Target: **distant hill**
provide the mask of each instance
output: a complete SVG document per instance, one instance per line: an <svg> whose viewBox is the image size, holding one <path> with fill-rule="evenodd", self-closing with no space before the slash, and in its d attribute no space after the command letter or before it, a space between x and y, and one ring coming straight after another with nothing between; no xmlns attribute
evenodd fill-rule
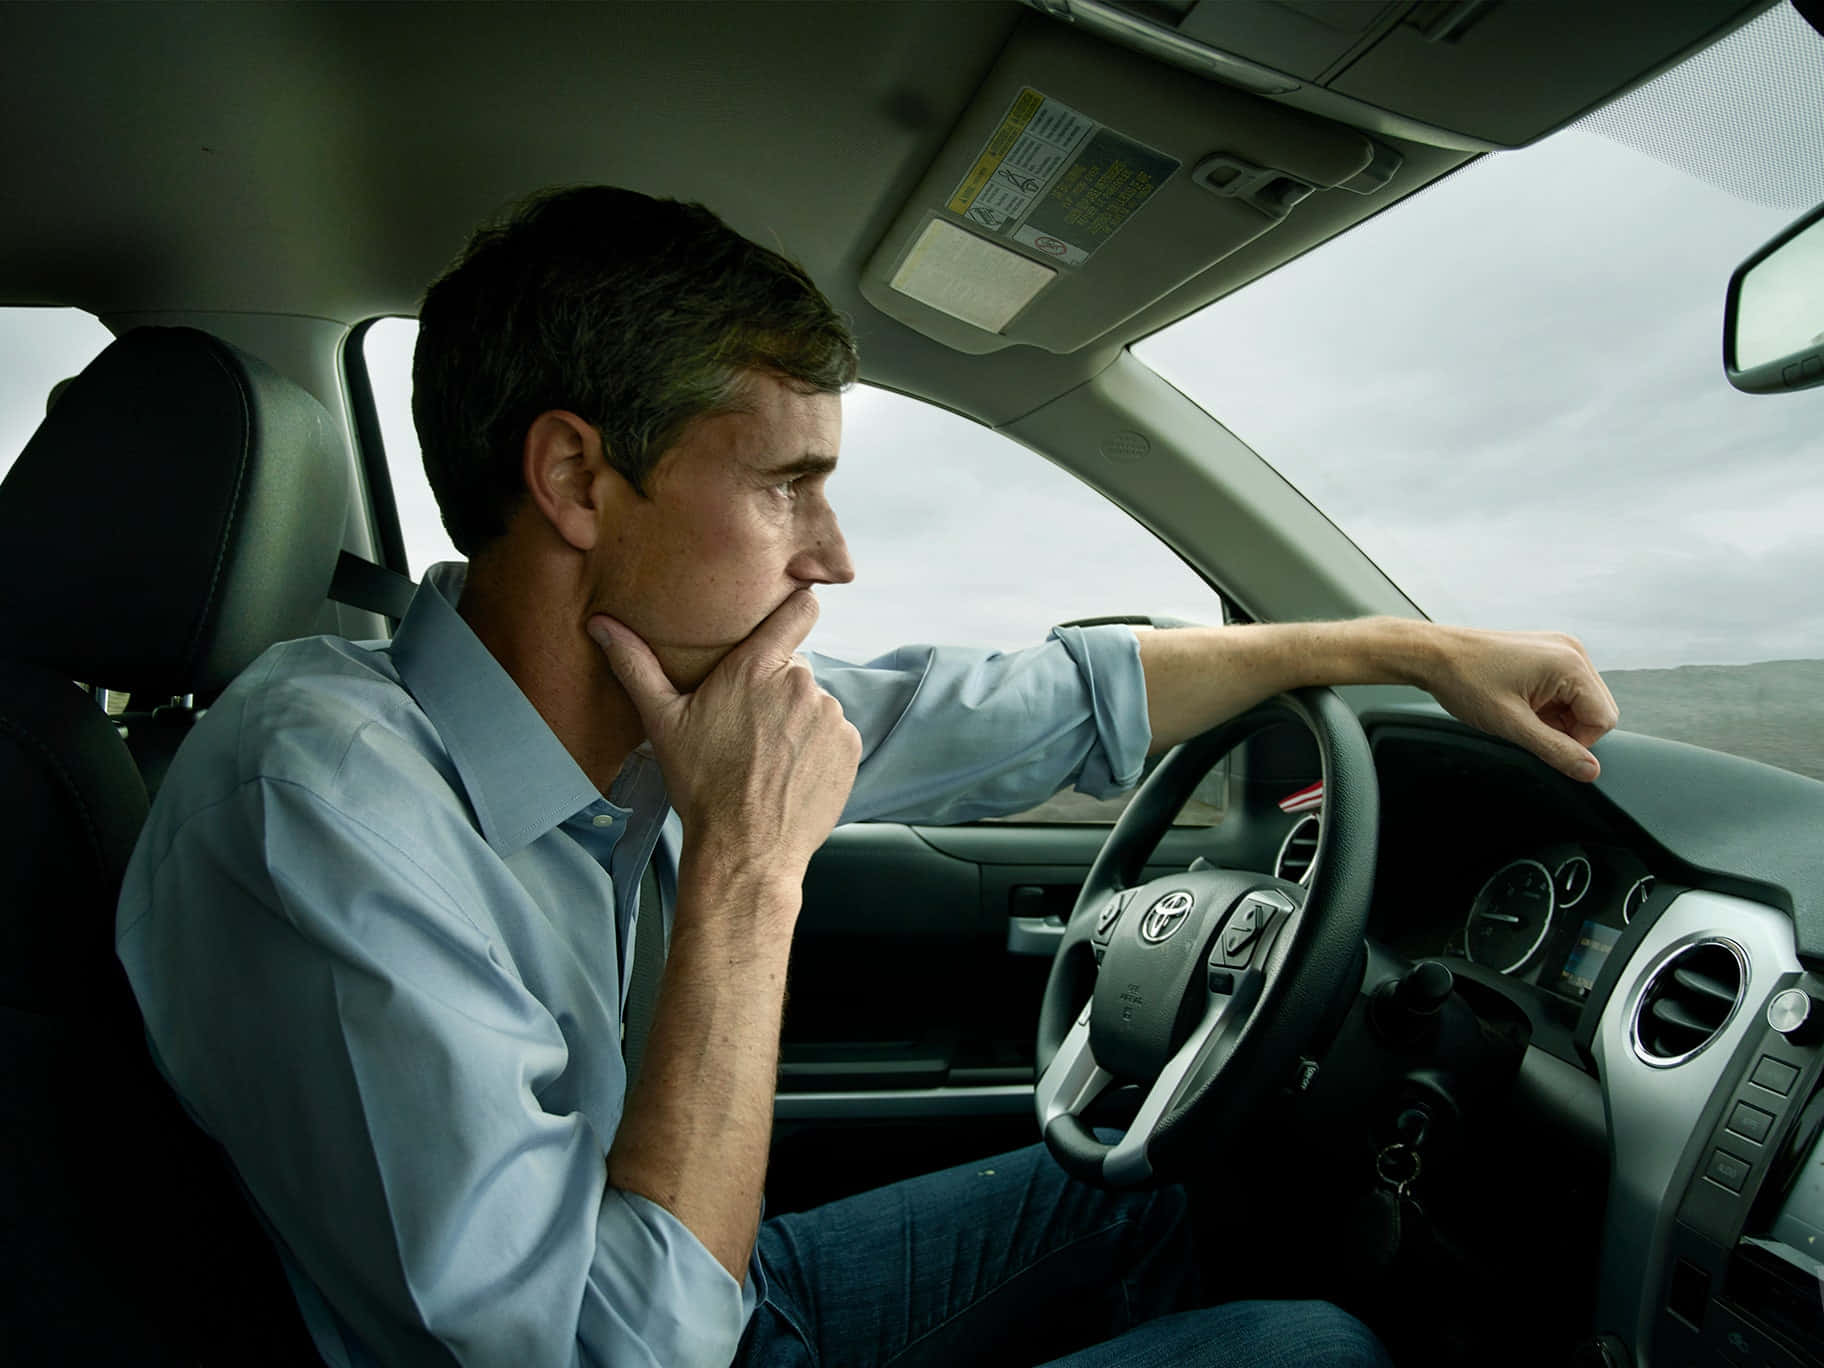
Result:
<svg viewBox="0 0 1824 1368"><path fill-rule="evenodd" d="M1603 676L1620 707L1622 729L1711 748L1773 765L1824 781L1824 660L1787 660L1736 666L1684 666L1675 668L1608 671Z"/></svg>

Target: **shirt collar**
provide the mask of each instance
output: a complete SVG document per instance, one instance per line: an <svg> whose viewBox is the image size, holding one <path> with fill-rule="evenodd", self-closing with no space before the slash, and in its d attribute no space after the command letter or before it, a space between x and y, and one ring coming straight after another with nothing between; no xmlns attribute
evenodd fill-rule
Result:
<svg viewBox="0 0 1824 1368"><path fill-rule="evenodd" d="M428 569L391 643L390 652L403 683L436 729L465 787L482 835L497 855L506 858L602 797L565 747L509 675L455 609L466 579L466 564L442 563Z"/></svg>

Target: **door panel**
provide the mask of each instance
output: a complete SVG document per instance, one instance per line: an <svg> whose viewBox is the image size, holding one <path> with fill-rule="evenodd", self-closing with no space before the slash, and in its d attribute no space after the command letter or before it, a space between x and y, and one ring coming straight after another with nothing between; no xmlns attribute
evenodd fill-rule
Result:
<svg viewBox="0 0 1824 1368"><path fill-rule="evenodd" d="M940 830L871 822L837 829L811 865L796 943L782 1052L781 1094L979 1087L1031 1083L1038 1002L1049 968L1049 955L1009 950L1010 939L1031 945L1033 924L1067 916L1108 829L985 824ZM1213 856L1212 829L1174 831L1163 841L1148 878L1184 868L1198 855ZM979 1109L982 1099L944 1098L940 1092L927 1099L926 1114ZM854 1109L831 1105L830 1115L854 1114Z"/></svg>

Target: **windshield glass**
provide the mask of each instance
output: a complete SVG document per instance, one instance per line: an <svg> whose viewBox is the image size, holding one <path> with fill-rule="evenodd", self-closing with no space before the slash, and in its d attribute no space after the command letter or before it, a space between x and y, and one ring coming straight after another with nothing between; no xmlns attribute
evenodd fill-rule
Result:
<svg viewBox="0 0 1824 1368"><path fill-rule="evenodd" d="M1337 239L1139 344L1135 352L1259 453L1327 514L1432 618L1488 627L1567 630L1582 638L1621 702L1624 727L1724 749L1824 779L1824 389L1777 397L1746 397L1728 386L1719 361L1724 288L1734 266L1824 196L1824 40L1784 4L1593 116L1525 150L1489 155Z"/></svg>

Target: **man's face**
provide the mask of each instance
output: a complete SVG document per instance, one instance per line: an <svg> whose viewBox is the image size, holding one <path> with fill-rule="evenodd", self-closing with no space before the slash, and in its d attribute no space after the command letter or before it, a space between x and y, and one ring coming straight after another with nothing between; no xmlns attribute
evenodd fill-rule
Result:
<svg viewBox="0 0 1824 1368"><path fill-rule="evenodd" d="M852 580L854 568L824 487L837 462L842 422L839 396L804 393L771 375L753 372L746 384L746 411L697 420L658 461L643 498L615 476L602 515L595 610L609 613L639 634L652 649L677 688L691 689L795 589Z"/></svg>

